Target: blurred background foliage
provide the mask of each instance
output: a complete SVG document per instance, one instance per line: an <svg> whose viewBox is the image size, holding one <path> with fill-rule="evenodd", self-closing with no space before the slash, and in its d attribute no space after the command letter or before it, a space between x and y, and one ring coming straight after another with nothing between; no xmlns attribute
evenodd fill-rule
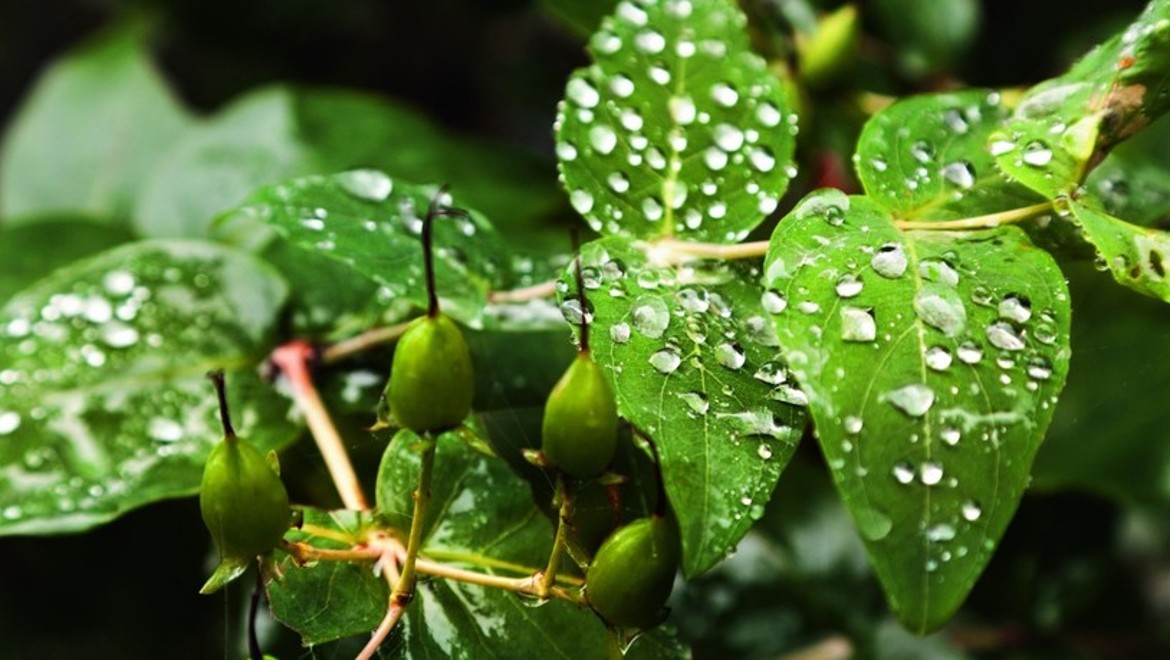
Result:
<svg viewBox="0 0 1170 660"><path fill-rule="evenodd" d="M891 619L813 441L803 442L764 518L728 562L675 594L675 622L698 658L1029 658L1151 658L1170 653L1170 442L1165 405L1170 359L1170 317L1162 304L1118 289L1089 266L1069 267L1074 295L1074 362L1069 384L1036 469L1033 488L967 606L945 630L925 639L912 638ZM378 92L416 109L461 139L483 140L528 153L535 187L546 201L523 226L559 235L576 220L556 185L551 124L569 72L586 63L585 36L614 2L603 0L432 0L200 0L0 0L0 125L7 125L46 64L109 24L129 22L145 30L157 62L182 102L198 114L210 114L260 85L284 82ZM0 539L0 658L202 658L239 655L248 587L235 586L220 598L197 595L212 556L192 499L147 507L84 536ZM804 89L797 196L818 185L853 186L847 163L864 114L863 94L899 95L964 86L1025 86L1062 71L1077 55L1126 23L1145 4L1139 1L864 0L858 3L862 34L856 59L833 80ZM818 15L842 6L826 0L743 0L759 51L778 62L793 60L792 33L810 31ZM521 409L495 418L511 435L531 434L540 400L555 376L544 366L499 360L481 397ZM286 454L290 486L305 497L329 497L312 444L300 443ZM52 267L18 250L12 233L0 247L0 299L11 294L7 281ZM350 657L353 644L303 650L291 634L269 623L266 644L280 657ZM105 232L92 238L103 245L125 240ZM485 355L505 349L484 335ZM60 260L88 251L62 246ZM373 447L363 463L373 465L380 451Z"/></svg>

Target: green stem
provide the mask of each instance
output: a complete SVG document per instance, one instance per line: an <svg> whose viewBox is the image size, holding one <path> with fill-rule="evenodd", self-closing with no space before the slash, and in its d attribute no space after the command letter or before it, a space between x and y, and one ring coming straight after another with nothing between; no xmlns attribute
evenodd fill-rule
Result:
<svg viewBox="0 0 1170 660"><path fill-rule="evenodd" d="M403 334L409 325L409 321L400 324L372 329L350 338L336 343L323 349L320 356L321 364L334 364L354 355L365 351L375 346L395 341Z"/></svg>
<svg viewBox="0 0 1170 660"><path fill-rule="evenodd" d="M416 564L422 543L426 509L429 502L436 443L431 438L431 443L423 453L421 459L421 466L418 484L414 497L414 508L407 546L400 577L391 596L391 602L405 605L413 596L416 578Z"/></svg>
<svg viewBox="0 0 1170 660"><path fill-rule="evenodd" d="M895 226L902 230L972 230L993 228L1022 221L1052 210L1052 202L1043 202L1033 205L985 215L946 221L895 221Z"/></svg>
<svg viewBox="0 0 1170 660"><path fill-rule="evenodd" d="M547 566L541 577L538 594L542 598L547 598L550 590L555 581L561 558L565 548L565 538L571 512L571 503L565 485L565 479L562 473L557 479L554 501L559 499L557 527Z"/></svg>

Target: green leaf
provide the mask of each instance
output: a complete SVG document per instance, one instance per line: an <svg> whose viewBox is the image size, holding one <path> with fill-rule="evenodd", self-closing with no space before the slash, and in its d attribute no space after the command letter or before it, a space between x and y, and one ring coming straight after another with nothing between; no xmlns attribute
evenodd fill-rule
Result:
<svg viewBox="0 0 1170 660"><path fill-rule="evenodd" d="M127 230L87 218L52 215L45 217L31 218L14 226L0 226L0 263L5 264L0 271L0 305L13 295L55 269L75 260L128 241L132 238Z"/></svg>
<svg viewBox="0 0 1170 660"><path fill-rule="evenodd" d="M1170 64L1170 0L1152 0L1136 20L1124 30L1090 52L1063 75L1034 86L1018 104L1011 119L991 138L990 147L1003 171L1032 189L1050 198L1069 192L1082 182L1089 171L1099 163L1113 146L1142 129L1170 107L1170 78L1164 73Z"/></svg>
<svg viewBox="0 0 1170 660"><path fill-rule="evenodd" d="M0 215L16 216L65 211L82 212L116 221L128 217L135 195L170 143L175 140L191 120L170 92L153 64L140 36L133 28L122 27L105 33L55 62L41 77L15 117L0 151Z"/></svg>
<svg viewBox="0 0 1170 660"><path fill-rule="evenodd" d="M605 657L608 633L593 612L557 599L539 606L506 591L423 575L405 617L383 646L383 654L413 658L454 657ZM533 505L527 486L499 460L475 452L454 433L438 437L423 556L486 573L525 577L544 567L554 534L551 524ZM321 562L300 567L286 557L279 562L283 577L268 584L275 616L301 633L308 645L372 631L382 618L389 598L385 582L367 567L337 562ZM380 517L400 529L408 528L418 479L420 439L409 431L401 431L388 446L378 475L377 496ZM659 631L637 642L632 649L633 657L685 657L685 651ZM355 539L362 535L356 523L334 514L335 522L326 526L337 529L343 523ZM319 524L323 516L316 513L305 520ZM335 543L321 541L322 546L342 547Z"/></svg>
<svg viewBox="0 0 1170 660"><path fill-rule="evenodd" d="M1157 300L1118 290L1109 276L1086 265L1069 273L1076 315L1072 325L1072 343L1079 348L1044 445L1036 459L1033 488L1049 490L1074 488L1102 494L1129 504L1162 506L1170 501L1170 483L1166 478L1170 465L1170 439L1164 411L1164 394L1170 387L1170 372L1163 367L1170 362L1170 342L1165 341L1170 321L1170 307Z"/></svg>
<svg viewBox="0 0 1170 660"><path fill-rule="evenodd" d="M613 12L615 0L541 0L540 5L548 13L580 35L587 36L593 33L597 28L603 17Z"/></svg>
<svg viewBox="0 0 1170 660"><path fill-rule="evenodd" d="M761 514L782 471L792 454L804 428L803 395L788 379L787 369L778 360L778 343L762 307L757 263L692 262L673 267L659 267L649 262L640 245L618 236L584 245L581 255L591 323L590 347L613 387L621 416L653 438L660 452L665 488L679 522L683 548L683 571L693 577L712 567L727 555ZM574 285L567 280L562 285L563 308L569 318L580 317Z"/></svg>
<svg viewBox="0 0 1170 660"><path fill-rule="evenodd" d="M328 89L268 87L240 97L209 120L189 130L150 177L134 211L140 231L147 236L205 236L212 217L240 203L252 190L287 178L310 174L328 174L357 167L376 167L408 180L450 182L458 195L484 210L523 225L555 208L559 196L547 173L551 169L524 152L448 135L422 115L389 100L366 94Z"/></svg>
<svg viewBox="0 0 1170 660"><path fill-rule="evenodd" d="M750 48L743 15L731 0L624 0L591 38L590 52L596 64L572 74L557 119L557 150L563 182L574 208L599 232L642 237L678 234L699 240L737 242L774 210L795 171L792 162L797 116L789 112L780 82Z"/></svg>
<svg viewBox="0 0 1170 660"><path fill-rule="evenodd" d="M845 502L859 528L892 608L906 625L921 634L939 627L956 611L975 582L1014 513L1067 372L1070 312L1065 280L1047 252L1035 249L1017 227L967 233L898 231L886 210L870 199L824 189L807 197L778 225L769 248L764 277L773 297L773 320L791 370L806 393L820 443Z"/></svg>
<svg viewBox="0 0 1170 660"><path fill-rule="evenodd" d="M920 77L951 65L963 55L978 35L982 13L980 4L974 0L934 0L930 2L920 2L916 0L878 0L865 9L871 13L892 47L903 70L911 76Z"/></svg>
<svg viewBox="0 0 1170 660"><path fill-rule="evenodd" d="M1141 293L1170 302L1170 280L1166 271L1170 266L1170 235L1163 231L1136 226L1120 220L1080 202L1069 202L1068 206L1087 239L1097 249L1098 261L1108 268L1118 282Z"/></svg>
<svg viewBox="0 0 1170 660"><path fill-rule="evenodd" d="M1142 226L1167 228L1170 215L1170 159L1170 118L1164 117L1142 132L1141 139L1127 141L1114 150L1087 178L1084 187L1108 214Z"/></svg>
<svg viewBox="0 0 1170 660"><path fill-rule="evenodd" d="M198 490L205 456L220 438L216 396L203 374L213 368L229 369L229 395L240 434L264 450L281 447L294 439L298 428L287 421L289 403L260 381L253 367L265 352L267 336L286 295L285 283L252 256L209 244L188 242L141 242L117 248L62 268L11 299L0 311L0 521L0 534L40 534L78 531L106 522L137 506L161 499L192 494Z"/></svg>
<svg viewBox="0 0 1170 660"><path fill-rule="evenodd" d="M401 182L377 170L355 170L331 176L309 176L258 190L235 215L263 221L298 249L334 260L352 274L378 283L377 300L391 317L403 318L413 309L426 308L423 252L420 239L423 217L438 188ZM471 326L481 326L487 292L500 282L506 270L506 246L487 220L472 210L469 218L438 218L434 223L435 271L438 294L445 312ZM458 205L447 195L444 206Z"/></svg>
<svg viewBox="0 0 1170 660"><path fill-rule="evenodd" d="M999 94L991 90L969 90L963 92L916 96L895 103L872 117L863 128L854 158L858 175L867 193L891 210L898 218L908 220L948 220L987 214L1033 204L1043 200L1024 186L1007 180L1000 172L986 146L988 137L1006 116Z"/></svg>

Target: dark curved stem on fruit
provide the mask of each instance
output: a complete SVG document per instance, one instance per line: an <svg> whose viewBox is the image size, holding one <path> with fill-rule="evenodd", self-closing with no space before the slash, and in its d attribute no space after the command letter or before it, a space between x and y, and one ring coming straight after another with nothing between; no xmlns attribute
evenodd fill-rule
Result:
<svg viewBox="0 0 1170 660"><path fill-rule="evenodd" d="M426 282L428 297L428 307L427 316L434 319L440 312L435 280L433 252L433 219L440 217L457 217L468 218L469 214L462 209L441 206L440 201L449 188L449 184L443 184L436 193L430 202L427 213L423 220L422 237Z"/></svg>
<svg viewBox="0 0 1170 660"><path fill-rule="evenodd" d="M257 579L251 596L248 619L247 633L249 653L251 660L263 660L263 653L259 643L256 631L256 620L258 615L259 605L263 588L263 573L257 570Z"/></svg>
<svg viewBox="0 0 1170 660"><path fill-rule="evenodd" d="M575 276L577 291L577 296L580 309L580 353L589 353L590 349L589 340L589 322L587 316L587 302L582 271L579 233L573 229L572 236L573 251L576 255L575 262Z"/></svg>
<svg viewBox="0 0 1170 660"><path fill-rule="evenodd" d="M664 480L662 475L661 458L656 444L648 434L636 427L632 427L635 433L647 443L651 450L653 456L655 473L657 485L656 492L656 498L653 515L657 517L663 517L667 514L668 506L668 502L664 484Z"/></svg>
<svg viewBox="0 0 1170 660"><path fill-rule="evenodd" d="M235 439L236 435L230 419L230 414L226 396L225 380L223 370L215 370L207 373L207 377L212 381L215 387L217 395L222 428L226 439L231 440Z"/></svg>

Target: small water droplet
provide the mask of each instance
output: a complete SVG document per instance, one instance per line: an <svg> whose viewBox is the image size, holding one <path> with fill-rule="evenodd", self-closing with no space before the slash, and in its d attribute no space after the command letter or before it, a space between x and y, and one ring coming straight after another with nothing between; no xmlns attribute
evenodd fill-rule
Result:
<svg viewBox="0 0 1170 660"><path fill-rule="evenodd" d="M895 464L893 467L892 474L897 481L902 484L908 484L913 481L915 474L913 467L908 463L903 461Z"/></svg>
<svg viewBox="0 0 1170 660"><path fill-rule="evenodd" d="M592 195L587 190L581 189L576 189L570 195L570 200L571 204L577 212L583 215L587 214L592 210L594 202Z"/></svg>
<svg viewBox="0 0 1170 660"><path fill-rule="evenodd" d="M1019 351L1024 349L1026 345L1020 334L1010 323L1003 321L997 321L987 326L985 333L990 343L998 348L1009 351Z"/></svg>
<svg viewBox="0 0 1170 660"><path fill-rule="evenodd" d="M885 397L891 404L911 417L920 417L926 414L933 405L935 397L934 391L927 385L919 383L914 383L888 392Z"/></svg>
<svg viewBox="0 0 1170 660"><path fill-rule="evenodd" d="M591 108L596 107L600 100L600 95L594 86L582 77L574 77L567 83L566 93L569 99L581 107L586 108Z"/></svg>
<svg viewBox="0 0 1170 660"><path fill-rule="evenodd" d="M871 267L881 276L890 279L897 279L905 273L908 263L903 247L899 244L887 243L879 248L871 260Z"/></svg>
<svg viewBox="0 0 1170 660"><path fill-rule="evenodd" d="M610 327L610 336L612 341L619 344L624 344L629 341L631 334L630 326L624 322L620 322Z"/></svg>
<svg viewBox="0 0 1170 660"><path fill-rule="evenodd" d="M669 324L669 312L664 301L656 297L649 296L638 299L635 304L632 312L634 328L648 338L656 339L662 336Z"/></svg>
<svg viewBox="0 0 1170 660"><path fill-rule="evenodd" d="M876 322L870 309L845 306L841 308L840 314L841 324L841 337L843 341L858 342L871 342L875 340L877 335Z"/></svg>
<svg viewBox="0 0 1170 660"><path fill-rule="evenodd" d="M1036 380L1048 380L1051 376L1053 372L1051 365L1047 359L1042 356L1035 356L1029 360L1026 370L1027 375Z"/></svg>
<svg viewBox="0 0 1170 660"><path fill-rule="evenodd" d="M717 362L722 366L728 369L737 370L741 368L746 361L746 355L743 348L737 343L721 343L715 349L715 357Z"/></svg>
<svg viewBox="0 0 1170 660"><path fill-rule="evenodd" d="M336 176L336 180L341 187L356 198L366 201L377 203L383 202L389 197L393 190L393 182L391 178L380 170L362 169L342 173Z"/></svg>
<svg viewBox="0 0 1170 660"><path fill-rule="evenodd" d="M927 537L930 542L943 542L953 540L956 534L955 528L951 524L941 523L931 527L927 531Z"/></svg>
<svg viewBox="0 0 1170 660"><path fill-rule="evenodd" d="M663 374L670 374L674 372L681 363L681 358L676 351L669 347L659 350L650 356L649 362L654 369Z"/></svg>
<svg viewBox="0 0 1170 660"><path fill-rule="evenodd" d="M666 42L664 36L659 32L652 30L645 30L638 33L635 37L634 43L636 48L643 53L651 55L661 53L665 48Z"/></svg>
<svg viewBox="0 0 1170 660"><path fill-rule="evenodd" d="M928 325L940 331L948 337L956 336L965 329L967 316L965 307L959 295L955 289L942 285L932 283L924 286L916 295L913 302L914 309L919 318Z"/></svg>
<svg viewBox="0 0 1170 660"><path fill-rule="evenodd" d="M679 398L683 401L692 412L700 415L704 415L708 412L710 405L707 395L702 392L686 392L678 394Z"/></svg>
<svg viewBox="0 0 1170 660"><path fill-rule="evenodd" d="M594 151L602 155L608 155L614 150L617 144L617 137L613 129L604 124L597 124L590 128L589 136L590 144Z"/></svg>
<svg viewBox="0 0 1170 660"><path fill-rule="evenodd" d="M766 290L761 297L761 304L765 311L771 314L780 314L786 309L788 304L787 299L784 295L774 290Z"/></svg>
<svg viewBox="0 0 1170 660"><path fill-rule="evenodd" d="M933 148L929 143L920 140L916 142L911 146L910 151L914 159L922 163L927 163L934 159L934 152Z"/></svg>
<svg viewBox="0 0 1170 660"><path fill-rule="evenodd" d="M982 516L982 508L975 500L968 500L961 506L961 511L963 518L969 522L975 522Z"/></svg>
<svg viewBox="0 0 1170 660"><path fill-rule="evenodd" d="M851 298L860 294L863 289L863 283L861 279L855 275L851 274L845 274L838 279L835 288L837 295L843 298Z"/></svg>
<svg viewBox="0 0 1170 660"><path fill-rule="evenodd" d="M961 438L961 432L959 429L952 427L945 427L940 431L940 436L944 443L950 446L954 446L957 445Z"/></svg>
<svg viewBox="0 0 1170 660"><path fill-rule="evenodd" d="M941 482L944 475L943 467L938 463L931 461L927 461L920 466L919 475L919 479L924 485L931 486L936 485Z"/></svg>
<svg viewBox="0 0 1170 660"><path fill-rule="evenodd" d="M859 434L863 427L863 421L859 416L849 415L843 419L843 426L846 433L853 435Z"/></svg>
<svg viewBox="0 0 1170 660"><path fill-rule="evenodd" d="M998 312L1000 317L1019 323L1026 323L1032 316L1031 303L1028 298L1014 294L1010 294L1001 301L998 306Z"/></svg>
<svg viewBox="0 0 1170 660"><path fill-rule="evenodd" d="M1030 142L1025 146L1022 158L1023 162L1034 167L1042 167L1048 165L1051 161L1053 157L1053 152L1045 143L1035 140Z"/></svg>
<svg viewBox="0 0 1170 660"><path fill-rule="evenodd" d="M620 98L626 98L632 95L636 89L633 80L623 74L615 74L609 81L609 86L614 95Z"/></svg>
<svg viewBox="0 0 1170 660"><path fill-rule="evenodd" d="M0 411L0 435L6 435L11 433L17 429L20 425L22 420L20 414L14 411Z"/></svg>
<svg viewBox="0 0 1170 660"><path fill-rule="evenodd" d="M945 371L952 363L952 355L947 349L941 346L933 346L926 351L924 355L924 363L931 369L935 371Z"/></svg>
<svg viewBox="0 0 1170 660"><path fill-rule="evenodd" d="M714 101L724 107L731 107L735 105L738 100L739 96L738 92L732 87L726 83L720 82L712 86L711 91L711 96Z"/></svg>
<svg viewBox="0 0 1170 660"><path fill-rule="evenodd" d="M770 446L765 443L761 443L757 449L757 455L761 458L765 460L771 459L773 455L773 451Z"/></svg>
<svg viewBox="0 0 1170 660"><path fill-rule="evenodd" d="M969 189L974 186L976 179L976 173L973 165L967 161L956 161L946 165L941 169L941 173L944 179L962 189Z"/></svg>
<svg viewBox="0 0 1170 660"><path fill-rule="evenodd" d="M730 152L736 151L743 145L744 139L744 134L740 129L730 124L722 123L714 127L712 136L714 141L717 146L725 151Z"/></svg>
<svg viewBox="0 0 1170 660"><path fill-rule="evenodd" d="M957 348L956 353L958 357L963 363L971 365L978 363L982 359L983 353L982 349L977 345L972 342L968 341L963 343Z"/></svg>

